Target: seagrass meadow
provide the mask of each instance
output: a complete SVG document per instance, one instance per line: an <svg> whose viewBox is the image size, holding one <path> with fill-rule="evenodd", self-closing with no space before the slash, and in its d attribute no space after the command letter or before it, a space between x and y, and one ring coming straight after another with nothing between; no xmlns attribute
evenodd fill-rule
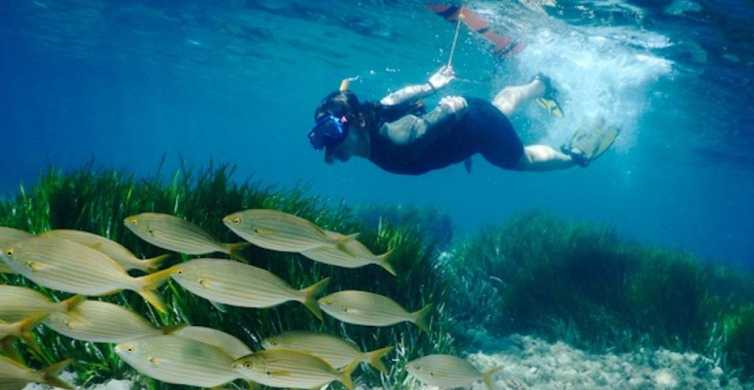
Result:
<svg viewBox="0 0 754 390"><path fill-rule="evenodd" d="M310 195L304 188L279 188L251 181L235 181L231 166L211 166L202 170L181 169L169 177L137 178L123 171L101 170L88 166L70 173L51 168L31 187L20 187L16 196L0 201L0 224L37 234L53 229L78 229L110 237L145 259L165 253L132 235L122 223L126 216L149 211L173 214L193 222L224 243L238 240L221 222L228 213L251 208L275 209L301 216L331 231L361 233L359 239L376 254L392 250L390 261L396 269L397 278L373 265L356 270L319 264L297 254L274 252L251 246L239 253L251 264L271 271L299 289L329 276L332 280L328 292L358 288L391 297L405 307L416 310L431 302L434 306L428 333L406 323L383 328L348 325L327 317L321 323L302 306L291 302L271 309L246 309L213 304L186 291L172 280L159 289L169 308L167 313L157 312L131 291L100 299L135 310L157 327L169 328L187 324L214 328L238 337L253 350L262 349L261 340L288 330L309 330L329 333L356 342L365 351L392 345L396 350L384 359L389 372L381 373L364 365L353 376L357 383L389 389L407 388L405 364L412 359L434 353L458 354L495 349L495 340L516 333L562 341L592 351L630 351L643 347L697 352L715 360L730 375L745 379L754 377L754 277L751 271L707 262L687 254L627 242L607 227L564 221L541 212L523 214L460 239L453 237L452 222L439 211L392 205L348 205ZM147 389L179 389L139 374L119 359L111 345L80 342L61 336L44 326L34 328L39 351L27 348L20 340L13 347L30 366L40 368L67 358L75 360L69 369L82 388L112 379L128 379ZM59 301L71 295L40 288L17 275L0 275L0 283L31 287ZM174 255L164 267L188 260L190 256ZM242 390L248 385L240 380L232 385Z"/></svg>

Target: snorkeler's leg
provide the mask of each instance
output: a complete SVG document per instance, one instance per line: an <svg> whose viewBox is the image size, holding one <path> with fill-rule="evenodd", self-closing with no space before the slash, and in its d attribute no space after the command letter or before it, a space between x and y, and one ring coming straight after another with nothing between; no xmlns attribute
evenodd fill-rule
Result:
<svg viewBox="0 0 754 390"><path fill-rule="evenodd" d="M512 115L518 108L522 104L534 99L542 96L545 92L545 85L540 79L535 79L527 84L516 86L508 86L502 89L494 98L492 104L507 116Z"/></svg>
<svg viewBox="0 0 754 390"><path fill-rule="evenodd" d="M524 147L524 152L516 168L517 170L526 171L548 171L565 169L573 167L577 164L570 156L547 145L539 144L537 145L529 145Z"/></svg>

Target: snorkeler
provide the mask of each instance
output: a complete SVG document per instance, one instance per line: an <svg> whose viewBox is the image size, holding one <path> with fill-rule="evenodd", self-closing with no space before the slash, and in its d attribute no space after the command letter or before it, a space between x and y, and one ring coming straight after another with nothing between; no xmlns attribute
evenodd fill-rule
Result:
<svg viewBox="0 0 754 390"><path fill-rule="evenodd" d="M617 129L600 126L593 130L576 133L571 140L559 150L544 144L524 145L507 118L525 103L537 99L552 115L563 115L556 98L557 93L549 78L538 74L528 84L504 87L491 102L477 98L454 96L443 97L434 109L427 112L421 99L434 94L451 82L455 77L452 66L444 66L423 84L407 86L392 93L377 102L360 102L356 95L348 89L349 80L342 81L340 90L326 96L315 111L316 126L308 133L310 144L317 150L324 150L325 162L346 161L354 156L367 159L388 172L409 175L418 175L464 161L468 172L472 156L478 153L495 166L505 169L525 171L547 171L587 165L606 151L619 133Z"/></svg>

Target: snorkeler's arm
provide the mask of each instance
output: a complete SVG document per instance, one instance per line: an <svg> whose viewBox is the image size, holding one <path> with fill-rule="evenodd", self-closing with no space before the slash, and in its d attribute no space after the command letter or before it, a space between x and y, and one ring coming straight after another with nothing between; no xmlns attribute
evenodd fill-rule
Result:
<svg viewBox="0 0 754 390"><path fill-rule="evenodd" d="M402 88L384 97L380 100L380 104L387 106L394 106L410 102L412 102L430 95L434 93L435 89L428 83L423 83L425 84L412 85Z"/></svg>
<svg viewBox="0 0 754 390"><path fill-rule="evenodd" d="M402 88L386 96L379 101L384 106L394 106L415 101L430 95L449 84L455 77L452 67L448 66L444 66L433 74L427 82L423 84L413 85Z"/></svg>

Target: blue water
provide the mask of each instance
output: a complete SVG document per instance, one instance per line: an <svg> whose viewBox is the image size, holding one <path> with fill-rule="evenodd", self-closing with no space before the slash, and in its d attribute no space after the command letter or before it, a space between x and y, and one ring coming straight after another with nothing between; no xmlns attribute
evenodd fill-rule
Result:
<svg viewBox="0 0 754 390"><path fill-rule="evenodd" d="M503 86L527 81L537 72L545 72L560 84L566 118L552 119L532 105L511 119L524 140L561 145L575 129L602 115L625 130L612 151L588 168L549 173L523 173L498 170L477 156L471 176L460 165L418 177L393 176L362 160L328 167L306 141L315 105L346 76L360 76L352 88L362 99L375 99L405 84L422 82L446 60L454 26L429 12L419 1L171 1L39 0L0 2L0 126L4 148L0 156L0 192L12 196L20 182L31 184L48 165L75 169L92 160L100 167L125 169L140 175L154 175L163 157L172 169L182 160L199 167L211 160L236 164L239 181L248 177L283 186L306 184L312 193L351 203L400 203L436 207L451 214L461 236L483 225L503 222L508 216L524 210L543 209L563 217L609 224L630 239L686 250L717 261L754 263L754 136L753 127L754 29L751 25L754 9L748 1L627 1L611 0L518 2L471 1L466 4L487 16L496 27L528 45L518 56L505 60L493 57L476 35L463 29L454 64L459 78L446 92L490 98Z"/></svg>

